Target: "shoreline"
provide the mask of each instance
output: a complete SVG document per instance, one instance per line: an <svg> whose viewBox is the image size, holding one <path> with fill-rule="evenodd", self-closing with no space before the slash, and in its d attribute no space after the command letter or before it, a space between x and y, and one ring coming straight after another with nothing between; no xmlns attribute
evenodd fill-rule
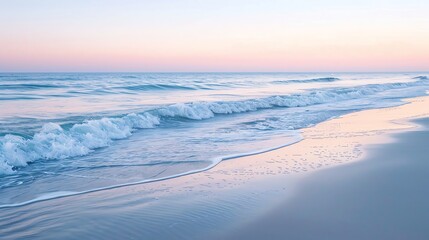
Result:
<svg viewBox="0 0 429 240"><path fill-rule="evenodd" d="M218 167L223 163L230 160L239 161L245 161L248 159L253 162L255 158L273 157L272 152L282 152L282 149L291 147L309 138L313 139L315 137L312 129L316 130L315 132L327 131L325 128L319 129L322 126L338 119L369 111L374 111L399 107L409 104L408 99L402 100L407 103L395 107L391 107L374 109L370 109L354 112L340 116L331 119L300 130L300 136L291 142L289 143L267 149L263 149L258 151L243 153L235 155L228 155L220 157L218 160L213 160L213 163L201 169L197 169L175 175L158 178L141 180L141 181L120 184L97 188L76 192L66 191L47 193L33 199L27 201L0 205L0 209L18 207L44 201L48 201L56 199L87 194L96 192L109 190L137 185L161 182L184 177L190 175L203 173ZM337 164L337 163L330 162L316 167L312 166L313 170ZM398 130L399 129L379 129L379 131ZM300 171L293 170L287 173L300 172ZM422 97L411 98L416 99L425 98ZM305 168L303 172L308 172ZM292 161L297 162L297 159ZM263 155L267 153L267 156Z"/></svg>
<svg viewBox="0 0 429 240"><path fill-rule="evenodd" d="M187 239L198 239L208 234L214 236L224 233L251 220L258 218L295 192L295 183L322 169L344 165L366 157L366 147L378 144L387 145L393 141L392 134L416 127L408 119L429 116L429 110L424 110L429 104L429 96L405 100L409 103L395 107L367 110L351 113L322 123L302 131L303 140L295 144L268 152L223 161L210 170L162 181L140 184L37 202L17 207L0 209L0 226L13 238L14 234L37 237L37 233L31 231L27 234L14 232L15 225L8 216L13 216L26 225L31 220L20 216L20 213L29 213L43 217L40 221L32 224L42 224L45 219L53 221L58 213L63 214L67 221L57 226L44 226L51 230L61 230L61 233L49 233L52 238L63 238L77 235L67 225L71 223L76 224L87 216L85 212L90 212L97 221L98 230L104 229L99 238L113 234L110 229L105 228L111 223L104 219L105 214L115 219L119 216L133 219L117 228L123 235L131 225L135 227L128 237L135 237ZM185 230L191 228L197 211L204 213L199 216L201 228L199 233L190 233ZM150 228L166 231L165 236L150 233ZM94 229L85 228L79 233L83 236ZM153 225L152 220L160 217L159 224ZM196 203L203 203L199 208L194 207ZM215 223L218 229L209 228ZM40 232L39 238L47 238ZM248 220L243 220L243 216L248 216ZM134 213L127 212L131 207ZM100 209L100 205L109 207ZM165 226L174 226L166 230ZM56 209L54 213L48 209ZM231 216L226 213L227 208Z"/></svg>
<svg viewBox="0 0 429 240"><path fill-rule="evenodd" d="M427 201L429 194L426 183L429 172L428 151L425 144L429 141L429 117L411 120L419 126L409 131L397 132L391 135L394 141L388 144L376 144L369 146L368 155L363 161L358 161L348 164L319 171L299 182L298 189L291 198L286 199L266 213L251 221L225 234L221 235L220 239L299 239L303 240L324 239L340 240L345 239L428 239L429 233L426 224L429 220L429 205Z"/></svg>
<svg viewBox="0 0 429 240"><path fill-rule="evenodd" d="M180 178L174 179L181 184L190 185L202 179L204 175L215 181L219 177L228 180L235 180L224 176L226 172L234 173L236 182L240 175L242 181L251 180L245 175L252 175L251 181L265 178L270 175L297 175L309 173L328 167L332 167L366 158L365 148L370 145L392 143L392 134L418 127L410 120L429 116L429 110L423 108L429 104L429 95L405 100L406 104L394 107L366 110L352 113L320 123L301 132L303 139L295 144L265 152L237 158L221 162L214 167L206 171ZM297 165L300 160L304 160L301 166ZM328 152L319 149L330 149ZM189 181L191 177L193 181Z"/></svg>

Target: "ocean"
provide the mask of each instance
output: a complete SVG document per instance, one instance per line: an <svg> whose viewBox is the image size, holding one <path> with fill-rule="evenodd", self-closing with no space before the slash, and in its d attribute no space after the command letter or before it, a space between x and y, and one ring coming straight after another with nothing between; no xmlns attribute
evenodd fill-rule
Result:
<svg viewBox="0 0 429 240"><path fill-rule="evenodd" d="M299 130L348 113L366 109L381 108L404 104L404 98L426 95L429 88L428 73L0 73L0 207L11 207L54 198L91 192L123 186L167 179L206 170L224 160L231 161L236 157L261 152L295 143L302 140Z"/></svg>

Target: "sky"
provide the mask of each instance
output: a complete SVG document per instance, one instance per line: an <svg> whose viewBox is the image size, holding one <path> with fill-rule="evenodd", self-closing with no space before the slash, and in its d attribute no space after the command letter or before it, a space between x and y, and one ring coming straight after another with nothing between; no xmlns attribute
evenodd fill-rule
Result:
<svg viewBox="0 0 429 240"><path fill-rule="evenodd" d="M265 72L344 72L429 71L429 1L425 0L273 0L169 0L143 1L127 0L0 0L0 72L116 72Z"/></svg>

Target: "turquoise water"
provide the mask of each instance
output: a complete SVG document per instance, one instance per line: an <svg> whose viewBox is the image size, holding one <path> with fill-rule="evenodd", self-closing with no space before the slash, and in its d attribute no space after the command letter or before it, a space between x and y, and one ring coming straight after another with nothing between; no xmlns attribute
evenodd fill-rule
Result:
<svg viewBox="0 0 429 240"><path fill-rule="evenodd" d="M18 205L40 200L100 190L108 188L169 178L204 170L213 166L223 159L263 151L290 144L300 140L299 129L354 111L398 105L403 98L425 95L429 87L429 81L425 74L403 73L370 74L314 73L111 73L0 73L0 205L4 207Z"/></svg>

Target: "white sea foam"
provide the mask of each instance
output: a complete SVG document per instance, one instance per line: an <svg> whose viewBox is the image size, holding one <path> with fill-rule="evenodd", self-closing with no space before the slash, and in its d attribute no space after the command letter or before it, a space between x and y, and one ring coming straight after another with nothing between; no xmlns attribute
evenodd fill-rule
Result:
<svg viewBox="0 0 429 240"><path fill-rule="evenodd" d="M81 124L75 124L68 130L54 123L49 123L44 125L40 132L36 133L30 140L19 136L9 134L0 138L0 173L7 174L13 172L13 167L20 167L25 166L30 162L40 159L61 159L78 156L86 155L94 149L107 146L115 139L122 139L130 136L134 129L147 128L152 128L159 124L159 118L148 113L141 114L130 114L120 118L104 118L97 120L90 120Z"/></svg>
<svg viewBox="0 0 429 240"><path fill-rule="evenodd" d="M185 104L176 104L168 106L155 110L155 114L162 117L179 117L197 120L212 118L217 114L227 114L249 112L261 109L265 109L277 107L300 107L312 105L339 101L359 98L378 93L383 91L403 88L417 86L424 84L420 81L415 81L417 82L382 84L375 84L358 87L343 89L345 88L337 89L321 90L308 92L300 94L295 94L283 96L273 96L265 98L244 100L243 101L221 102L197 102Z"/></svg>

